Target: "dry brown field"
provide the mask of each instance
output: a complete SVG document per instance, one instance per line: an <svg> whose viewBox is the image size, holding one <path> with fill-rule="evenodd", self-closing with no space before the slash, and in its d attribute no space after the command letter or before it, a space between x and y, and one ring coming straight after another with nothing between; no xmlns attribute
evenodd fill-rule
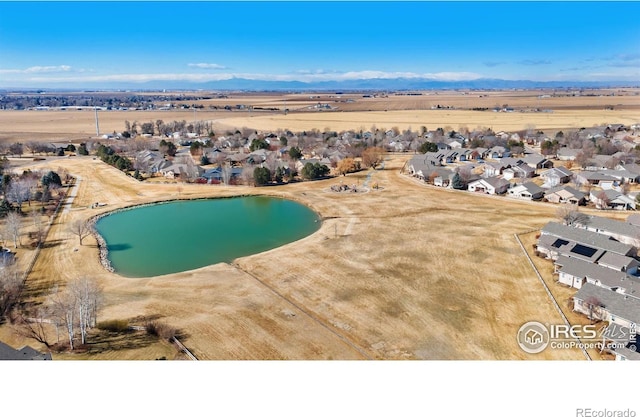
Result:
<svg viewBox="0 0 640 417"><path fill-rule="evenodd" d="M323 130L367 130L374 126L380 128L420 129L423 125L433 130L439 127L463 128L490 127L495 131L510 131L533 128L554 133L560 129L588 127L601 124L616 123L631 124L640 123L640 89L590 90L583 93L596 95L538 98L550 92L545 90L523 91L466 91L422 92L422 95L389 95L385 97L364 98L362 94L349 94L307 93L303 94L229 93L227 98L198 100L206 108L197 110L145 111L99 111L100 133L120 132L124 129L125 121L143 123L160 119L166 122L177 120L212 122L217 135L243 127L265 130L289 129L295 131L316 129ZM62 110L39 111L0 111L0 141L7 142L37 140L78 142L95 136L95 118L93 110ZM515 108L514 113L498 113L490 111L457 110L478 107L494 108L505 104ZM237 104L266 108L277 108L279 111L253 110L235 110ZM312 109L318 103L328 104L336 108L331 111ZM226 104L235 108L231 111L213 110L210 106L224 107ZM455 110L431 110L431 106L454 106ZM533 108L551 109L554 113L532 112ZM161 101L157 105L164 105L168 101ZM604 110L609 105L615 110ZM284 108L289 109L288 115L284 114Z"/></svg>
<svg viewBox="0 0 640 417"><path fill-rule="evenodd" d="M327 189L342 179L264 188L153 184L140 183L90 157L55 160L49 168L63 167L82 178L72 208L57 219L27 283L34 297L40 297L45 289L78 276L95 276L104 287L105 305L99 319L132 319L139 316L155 316L185 333L184 344L202 359L583 359L579 351L546 351L538 355L527 355L519 349L514 339L518 329L526 321L556 322L560 320L517 244L513 234L538 228L554 218L555 207L544 204L530 204L432 188L398 173L407 156L392 156L384 170L375 171L371 177L382 189L362 194L336 194ZM309 237L270 251L237 260L232 264L219 264L187 272L145 279L130 279L105 271L99 263L95 240L89 237L81 247L65 226L73 218L88 218L102 212L129 205L167 199L238 195L258 193L295 199L317 210L324 219L321 229ZM164 348L146 346L105 353L102 359L155 359ZM363 183L367 171L345 177L347 181ZM107 203L103 209L88 209L94 200Z"/></svg>
<svg viewBox="0 0 640 417"><path fill-rule="evenodd" d="M640 122L640 114L638 110L621 110L617 111L597 110L557 110L552 113L490 112L482 112L459 110L400 110L396 111L336 112L296 113L269 115L257 115L220 120L216 121L225 129L244 126L266 131L284 128L294 131L310 130L316 128L320 130L368 130L373 127L388 129L396 127L402 130L410 129L418 132L423 125L434 131L438 127L450 127L456 130L466 127L471 130L479 127L492 129L496 131L514 131L531 128L542 130L551 134L563 129L576 129L598 125L604 122L610 123L634 124Z"/></svg>

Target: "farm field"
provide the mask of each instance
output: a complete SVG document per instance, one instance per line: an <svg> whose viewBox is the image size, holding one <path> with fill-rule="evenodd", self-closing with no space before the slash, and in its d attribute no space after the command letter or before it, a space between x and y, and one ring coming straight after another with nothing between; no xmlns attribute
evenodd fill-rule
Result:
<svg viewBox="0 0 640 417"><path fill-rule="evenodd" d="M303 94L257 93L228 93L225 98L204 99L183 102L205 106L195 112L190 109L139 111L99 111L100 133L122 132L126 120L139 123L178 120L211 122L217 135L244 127L260 130L288 129L298 131L315 129L348 130L368 130L373 126L387 129L395 127L417 131L424 125L430 129L449 126L455 129L462 128L490 127L495 131L511 131L533 128L554 133L559 129L589 127L604 123L634 124L640 122L640 89L624 89L585 91L583 96L548 96L550 91L457 91L425 92L420 95L393 95L365 98L363 94L307 93ZM0 142L8 142L36 140L81 142L95 136L95 118L93 110L70 110L28 111L0 110ZM514 106L514 113L467 110L478 107L491 109L505 105ZM313 107L319 103L332 106L335 110L320 110ZM436 105L451 106L456 110L448 109L431 110ZM552 110L552 113L531 111L536 108ZM155 105L162 106L172 101L158 101ZM230 106L232 110L221 110L225 106ZM250 105L256 110L248 111ZM175 106L183 101L174 101Z"/></svg>
<svg viewBox="0 0 640 417"><path fill-rule="evenodd" d="M279 128L287 128L293 131L301 131L316 128L320 130L368 130L373 127L388 129L394 127L404 130L410 128L414 131L419 131L422 125L432 129L449 126L455 130L466 127L472 130L478 127L490 128L494 131L514 131L533 128L554 133L561 129L591 127L608 119L609 123L636 124L640 118L638 110L582 110L558 110L551 113L491 112L493 111L482 112L463 110L399 110L395 111L345 112L294 113L271 115L257 115L217 120L215 121L226 129L245 126L261 130L275 130Z"/></svg>

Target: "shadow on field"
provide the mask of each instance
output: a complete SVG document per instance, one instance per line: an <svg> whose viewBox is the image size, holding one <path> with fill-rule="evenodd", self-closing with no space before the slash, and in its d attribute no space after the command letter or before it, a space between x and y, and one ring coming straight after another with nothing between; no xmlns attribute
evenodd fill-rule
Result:
<svg viewBox="0 0 640 417"><path fill-rule="evenodd" d="M114 351L143 348L158 342L158 338L148 334L144 331L130 331L119 333L104 331L100 331L90 337L88 341L83 347L89 355L102 353L110 351Z"/></svg>
<svg viewBox="0 0 640 417"><path fill-rule="evenodd" d="M49 240L44 242L41 246L42 249L55 247L61 245L63 241L63 239L55 239L53 240Z"/></svg>

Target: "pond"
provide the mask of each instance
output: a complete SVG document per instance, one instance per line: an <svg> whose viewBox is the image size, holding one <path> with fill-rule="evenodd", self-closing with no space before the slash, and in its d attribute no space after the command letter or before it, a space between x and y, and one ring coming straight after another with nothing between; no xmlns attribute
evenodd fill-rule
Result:
<svg viewBox="0 0 640 417"><path fill-rule="evenodd" d="M308 236L320 228L321 221L317 213L304 205L290 200L259 196L183 201L155 204L112 213L98 220L95 225L97 232L106 240L109 260L116 273L129 277L149 277L190 270L221 262L229 262L237 258L269 250Z"/></svg>

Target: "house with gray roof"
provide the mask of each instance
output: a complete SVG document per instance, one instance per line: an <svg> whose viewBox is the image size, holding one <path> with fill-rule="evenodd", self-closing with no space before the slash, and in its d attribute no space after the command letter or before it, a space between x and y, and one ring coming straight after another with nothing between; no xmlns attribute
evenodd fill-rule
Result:
<svg viewBox="0 0 640 417"><path fill-rule="evenodd" d="M25 346L19 349L15 349L8 345L0 341L0 360L52 360L51 353L42 353L28 346Z"/></svg>
<svg viewBox="0 0 640 417"><path fill-rule="evenodd" d="M489 157L493 159L497 159L509 157L512 153L504 147L496 145L489 149Z"/></svg>
<svg viewBox="0 0 640 417"><path fill-rule="evenodd" d="M634 276L638 275L638 268L640 265L639 261L632 257L620 255L612 252L607 252L596 262L600 265L613 270L618 271L624 272Z"/></svg>
<svg viewBox="0 0 640 417"><path fill-rule="evenodd" d="M565 204L584 205L586 202L586 198L587 194L572 187L568 186L559 186L550 189L546 191L544 197L548 202L561 204Z"/></svg>
<svg viewBox="0 0 640 417"><path fill-rule="evenodd" d="M606 210L606 209L623 210L636 210L636 200L620 191L613 189L605 189L603 190L591 190L589 197L589 200L594 203L597 209L601 209Z"/></svg>
<svg viewBox="0 0 640 417"><path fill-rule="evenodd" d="M540 175L545 181L543 187L548 188L554 187L563 184L568 183L573 177L573 172L564 167L555 167L541 173Z"/></svg>
<svg viewBox="0 0 640 417"><path fill-rule="evenodd" d="M531 167L525 163L521 163L517 165L513 165L509 168L503 170L503 179L510 180L516 178L533 178L535 174L535 168Z"/></svg>
<svg viewBox="0 0 640 417"><path fill-rule="evenodd" d="M524 156L521 160L535 170L542 169L549 169L554 167L553 162L542 155L538 154L529 154Z"/></svg>
<svg viewBox="0 0 640 417"><path fill-rule="evenodd" d="M529 200L537 200L541 199L544 195L544 189L532 182L527 182L511 188L508 191L507 196L514 198Z"/></svg>
<svg viewBox="0 0 640 417"><path fill-rule="evenodd" d="M640 279L625 272L618 271L580 259L561 255L555 262L559 282L574 288L580 289L583 285L587 283L605 288L622 293L626 293L630 288L640 288Z"/></svg>
<svg viewBox="0 0 640 417"><path fill-rule="evenodd" d="M607 169L600 171L602 173L618 179L620 183L630 183L628 184L638 183L640 179L640 175L634 172L632 172L622 167L619 167L615 169Z"/></svg>
<svg viewBox="0 0 640 417"><path fill-rule="evenodd" d="M640 227L624 221L598 216L585 216L583 221L574 223L572 226L594 232L609 236L621 242L639 247L640 245Z"/></svg>
<svg viewBox="0 0 640 417"><path fill-rule="evenodd" d="M638 298L635 288L629 289L624 294L591 284L586 283L579 289L573 297L574 305L573 310L583 314L596 320L600 320L615 323L626 328L630 328L633 322L637 327L640 323L640 298Z"/></svg>
<svg viewBox="0 0 640 417"><path fill-rule="evenodd" d="M597 262L604 253L608 251L625 256L635 256L636 252L636 247L615 240L608 236L554 222L550 222L541 230L541 234L537 245L537 251L546 255L547 257L555 260L562 254L572 257L576 257L593 263Z"/></svg>
<svg viewBox="0 0 640 417"><path fill-rule="evenodd" d="M556 153L556 156L558 160L565 161L571 161L575 160L578 153L582 152L582 150L578 149L572 149L564 147L563 148L559 148Z"/></svg>
<svg viewBox="0 0 640 417"><path fill-rule="evenodd" d="M580 171L575 174L576 182L580 184L587 184L600 186L604 188L610 188L614 186L618 186L620 183L620 179L614 176L609 175L602 172L596 171Z"/></svg>
<svg viewBox="0 0 640 417"><path fill-rule="evenodd" d="M577 242L564 239L549 235L543 234L538 238L536 246L536 251L541 254L545 255L547 259L557 260L559 256L563 255L580 259L595 263L606 251L603 249L591 246L582 245Z"/></svg>

